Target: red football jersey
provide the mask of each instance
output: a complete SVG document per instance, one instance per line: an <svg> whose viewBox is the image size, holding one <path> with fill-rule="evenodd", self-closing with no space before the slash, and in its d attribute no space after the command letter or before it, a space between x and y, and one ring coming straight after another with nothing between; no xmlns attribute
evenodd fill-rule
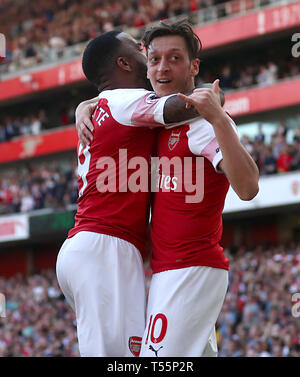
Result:
<svg viewBox="0 0 300 377"><path fill-rule="evenodd" d="M157 149L157 155L160 162L163 157L168 158L162 164L156 164L157 173L156 184L157 193L153 196L151 230L152 243L151 266L154 273L172 269L201 265L225 269L229 268L228 259L224 257L223 249L219 244L222 234L222 214L225 198L229 187L229 183L225 175L217 169L218 164L222 159L222 154L211 124L202 119L179 127L159 130ZM174 165L166 163L174 160ZM236 127L231 119L232 125L236 131Z"/></svg>
<svg viewBox="0 0 300 377"><path fill-rule="evenodd" d="M166 98L157 99L154 93L141 89L117 89L100 93L98 104L92 118L94 126L93 142L84 148L79 144L77 149L78 159L78 187L79 191L78 208L75 218L75 225L69 232L68 238L80 231L90 231L118 237L131 243L139 249L144 257L145 248L146 232L149 222L150 186L150 158L156 134L155 130L149 128L163 125L163 109Z"/></svg>

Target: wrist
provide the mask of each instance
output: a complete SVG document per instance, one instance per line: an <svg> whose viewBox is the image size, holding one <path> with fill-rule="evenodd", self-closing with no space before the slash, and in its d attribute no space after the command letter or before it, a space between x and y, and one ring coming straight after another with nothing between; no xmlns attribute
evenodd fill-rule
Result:
<svg viewBox="0 0 300 377"><path fill-rule="evenodd" d="M230 122L228 118L224 112L222 111L221 113L217 115L213 121L211 122L214 127L221 128L225 126L228 127L226 126L230 125Z"/></svg>

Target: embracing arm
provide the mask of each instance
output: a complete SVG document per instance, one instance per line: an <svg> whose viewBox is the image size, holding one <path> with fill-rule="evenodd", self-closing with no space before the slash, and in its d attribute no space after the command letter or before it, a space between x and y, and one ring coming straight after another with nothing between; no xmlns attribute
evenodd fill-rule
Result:
<svg viewBox="0 0 300 377"><path fill-rule="evenodd" d="M91 119L93 113L99 100L98 96L91 99L81 102L77 107L75 113L76 124L76 128L80 142L85 146L89 144L92 141L93 137L92 133L94 128Z"/></svg>
<svg viewBox="0 0 300 377"><path fill-rule="evenodd" d="M180 99L177 94L167 99L164 108L164 120L167 125L170 125L174 123L184 122L201 116L195 107L191 106L187 107L185 102ZM205 89L210 88L211 90L214 84L208 83L203 83L196 87L196 89ZM219 97L221 106L223 106L225 102L225 98L224 93L221 88L219 90ZM186 94L187 96L193 93L192 91Z"/></svg>
<svg viewBox="0 0 300 377"><path fill-rule="evenodd" d="M82 145L85 146L89 144L93 139L93 135L92 133L94 129L91 117L96 107L99 100L98 96L82 102L77 107L75 113L76 123L76 127L79 139ZM167 99L164 105L163 114L165 124L169 125L177 123L183 123L201 116L195 107L191 106L187 106L185 102L180 99L176 94L175 94ZM220 90L219 97L222 107L225 101L223 90ZM198 86L197 88L209 88L213 86L209 82ZM194 92L192 91L186 95L188 95Z"/></svg>

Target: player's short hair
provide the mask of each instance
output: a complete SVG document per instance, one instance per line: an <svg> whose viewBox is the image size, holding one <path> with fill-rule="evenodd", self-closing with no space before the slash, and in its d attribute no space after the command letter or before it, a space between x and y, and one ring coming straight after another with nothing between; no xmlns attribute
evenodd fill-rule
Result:
<svg viewBox="0 0 300 377"><path fill-rule="evenodd" d="M185 20L182 20L171 23L168 23L161 20L159 26L154 26L145 31L143 38L143 42L145 47L147 51L153 39L157 38L157 37L178 35L184 38L188 51L190 60L192 60L199 57L199 54L202 48L202 44L200 39L196 33L193 30L192 26Z"/></svg>
<svg viewBox="0 0 300 377"><path fill-rule="evenodd" d="M84 51L82 61L82 68L85 75L90 82L99 87L103 74L108 73L113 71L114 64L113 60L117 55L120 49L121 41L116 37L122 32L117 30L113 30L105 33L96 37L89 42Z"/></svg>

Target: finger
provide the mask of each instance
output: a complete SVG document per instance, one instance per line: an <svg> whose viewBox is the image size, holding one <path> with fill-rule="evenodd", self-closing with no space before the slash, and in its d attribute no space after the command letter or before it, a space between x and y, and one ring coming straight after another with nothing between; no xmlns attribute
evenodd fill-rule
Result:
<svg viewBox="0 0 300 377"><path fill-rule="evenodd" d="M83 122L83 123L88 130L92 132L94 131L94 127L92 121L91 122L90 118L85 118Z"/></svg>
<svg viewBox="0 0 300 377"><path fill-rule="evenodd" d="M90 145L91 141L93 140L93 136L91 136L91 135L87 129L88 128L85 128L79 132L78 135L80 142L85 145L83 146Z"/></svg>
<svg viewBox="0 0 300 377"><path fill-rule="evenodd" d="M182 93L178 93L177 96L184 101L189 104L190 102L191 104L191 99L190 97L183 94Z"/></svg>
<svg viewBox="0 0 300 377"><path fill-rule="evenodd" d="M80 133L84 135L87 139L92 141L93 139L93 134L90 129L86 123L82 122L80 126L80 131L81 129Z"/></svg>
<svg viewBox="0 0 300 377"><path fill-rule="evenodd" d="M219 79L216 79L213 84L213 88L212 89L214 93L219 94Z"/></svg>
<svg viewBox="0 0 300 377"><path fill-rule="evenodd" d="M176 95L186 103L186 108L188 108L192 106L190 105L194 105L195 101L189 96L187 96L181 93L179 93Z"/></svg>
<svg viewBox="0 0 300 377"><path fill-rule="evenodd" d="M93 139L93 134L86 128L82 130L82 132L86 139L90 140L91 142Z"/></svg>
<svg viewBox="0 0 300 377"><path fill-rule="evenodd" d="M83 147L84 149L88 144L88 142L86 138L82 135L80 136L79 137L79 141L80 143Z"/></svg>

